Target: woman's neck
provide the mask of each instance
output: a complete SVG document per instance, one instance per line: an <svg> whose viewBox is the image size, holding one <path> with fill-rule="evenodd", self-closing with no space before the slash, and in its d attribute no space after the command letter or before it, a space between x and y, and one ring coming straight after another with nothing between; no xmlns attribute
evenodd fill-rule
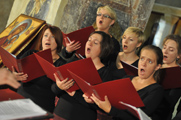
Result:
<svg viewBox="0 0 181 120"><path fill-rule="evenodd" d="M132 82L134 86L137 91L146 87L157 82L155 80L152 75L151 77L150 77L146 79L142 79L138 76L136 77L132 80Z"/></svg>
<svg viewBox="0 0 181 120"><path fill-rule="evenodd" d="M135 61L140 57L137 56L135 52L128 53L124 53L124 51L121 56L121 60L126 61L124 62Z"/></svg>
<svg viewBox="0 0 181 120"><path fill-rule="evenodd" d="M59 56L56 51L51 51L53 62L55 62L58 58L59 60Z"/></svg>
<svg viewBox="0 0 181 120"><path fill-rule="evenodd" d="M163 64L162 67L163 68L175 67L180 66L175 62L168 64Z"/></svg>
<svg viewBox="0 0 181 120"><path fill-rule="evenodd" d="M110 35L109 32L109 28L105 29L100 29L98 28L94 31L101 31L106 33Z"/></svg>
<svg viewBox="0 0 181 120"><path fill-rule="evenodd" d="M101 61L99 57L95 58L92 59L92 60L97 70L98 70L103 67L104 67L104 65Z"/></svg>

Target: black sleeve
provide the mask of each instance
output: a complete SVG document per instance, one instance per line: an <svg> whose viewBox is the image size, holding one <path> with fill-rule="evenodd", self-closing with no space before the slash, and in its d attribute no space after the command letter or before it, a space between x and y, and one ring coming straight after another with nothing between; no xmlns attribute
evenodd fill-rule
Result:
<svg viewBox="0 0 181 120"><path fill-rule="evenodd" d="M73 98L81 104L86 107L96 110L98 110L106 114L108 113L106 113L95 104L93 103L87 103L84 99L82 95L83 95L83 92L81 90L77 90L74 95Z"/></svg>
<svg viewBox="0 0 181 120"><path fill-rule="evenodd" d="M69 54L66 50L66 47L64 47L61 52L63 57L67 59L72 57L75 52L76 51L74 51L70 53Z"/></svg>
<svg viewBox="0 0 181 120"><path fill-rule="evenodd" d="M111 110L109 114L112 116L113 116L113 118L117 119L115 118L119 119L118 118L122 120L140 120L129 112L130 111L125 110L121 110L114 107L111 107Z"/></svg>
<svg viewBox="0 0 181 120"><path fill-rule="evenodd" d="M146 96L143 100L142 98L144 104L146 107L141 108L148 116L152 115L152 114L157 108L163 99L164 94L164 90L160 87L156 88L154 88L147 96L147 98Z"/></svg>
<svg viewBox="0 0 181 120"><path fill-rule="evenodd" d="M56 96L59 97L63 94L67 93L65 91L60 89L56 84L55 82L53 85L52 83L51 89Z"/></svg>
<svg viewBox="0 0 181 120"><path fill-rule="evenodd" d="M89 102L88 104L84 99L82 95L83 95L83 92L81 90L77 90L74 95L73 98L83 105L87 107L89 107L89 104L88 106Z"/></svg>

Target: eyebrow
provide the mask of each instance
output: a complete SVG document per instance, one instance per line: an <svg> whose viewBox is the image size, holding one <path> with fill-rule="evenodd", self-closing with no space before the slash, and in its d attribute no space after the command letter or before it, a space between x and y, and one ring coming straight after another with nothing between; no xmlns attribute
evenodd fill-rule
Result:
<svg viewBox="0 0 181 120"><path fill-rule="evenodd" d="M153 59L149 58L145 56L140 56L140 58L145 58L152 61L156 61Z"/></svg>
<svg viewBox="0 0 181 120"><path fill-rule="evenodd" d="M168 47L169 48L176 49L176 48L169 46ZM164 44L164 48L166 46L167 47L167 45Z"/></svg>
<svg viewBox="0 0 181 120"><path fill-rule="evenodd" d="M92 39L99 42L100 42L100 41L96 39Z"/></svg>

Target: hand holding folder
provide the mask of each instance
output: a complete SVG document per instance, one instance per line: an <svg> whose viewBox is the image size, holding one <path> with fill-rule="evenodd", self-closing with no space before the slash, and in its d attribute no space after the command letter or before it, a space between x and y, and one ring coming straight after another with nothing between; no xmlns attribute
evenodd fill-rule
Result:
<svg viewBox="0 0 181 120"><path fill-rule="evenodd" d="M28 76L27 80L21 82L27 82L31 80L39 77L45 75L45 74L42 68L36 58L34 54L28 56L22 59L17 59L16 56L15 56L7 51L1 47L0 48L0 52L1 58L3 62L3 64L7 67L12 71L12 65L16 70L18 72L23 72L24 74L28 74ZM41 51L35 54L41 55L40 56L42 57L51 63L53 63L51 52L51 50L50 49L46 49L48 50Z"/></svg>
<svg viewBox="0 0 181 120"><path fill-rule="evenodd" d="M140 97L134 87L129 78L122 79L106 82L95 85L92 85L84 80L82 77L80 77L76 74L69 70L68 70L70 74L71 74L73 78L84 93L85 95L89 97L93 94L98 98L103 101L104 101L104 96L106 96L107 95L110 102L112 106L113 106L119 109L125 109L125 107L123 105L119 104L119 101L123 101L124 102L132 105L136 107L143 107L144 105ZM88 77L87 78L88 80Z"/></svg>
<svg viewBox="0 0 181 120"><path fill-rule="evenodd" d="M66 39L70 41L73 41L73 39L76 43L78 40L81 44L81 48L76 51L77 54L83 56L85 55L85 45L91 33L95 31L93 27L92 26L88 26L90 27L83 28L72 32L67 34L63 33L64 40ZM65 40L63 43L64 46L66 46L65 44Z"/></svg>
<svg viewBox="0 0 181 120"><path fill-rule="evenodd" d="M91 59L91 58L82 59L77 61L72 62L58 67L56 67L52 64L47 61L35 53L35 55L40 64L48 78L53 79L51 80L56 81L54 75L55 72L61 81L67 78L72 79L72 77L68 71L66 70L68 69L74 71L75 73L80 75L84 77L82 78L87 78L88 75L89 79L85 79L90 83L93 84L97 84L102 82L102 81ZM74 91L79 89L79 88L76 83L68 90L69 92Z"/></svg>

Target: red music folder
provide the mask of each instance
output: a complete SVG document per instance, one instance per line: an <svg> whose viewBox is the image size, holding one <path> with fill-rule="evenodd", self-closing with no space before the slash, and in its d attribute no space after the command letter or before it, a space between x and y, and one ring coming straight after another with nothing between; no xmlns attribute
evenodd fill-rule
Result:
<svg viewBox="0 0 181 120"><path fill-rule="evenodd" d="M131 75L136 76L138 75L138 68L123 61L120 61L123 66L123 68L125 71L127 75Z"/></svg>
<svg viewBox="0 0 181 120"><path fill-rule="evenodd" d="M86 79L84 79L71 71L72 70L68 70L70 74L71 74L73 78L84 93L86 95L89 97L94 93L96 97L97 97L101 100L104 100L104 96L107 95L110 102L112 106L113 106L119 109L125 109L124 105L122 105L118 102L120 101L124 101L123 102L127 103L136 107L143 107L144 105L144 104L139 95L135 89L130 79L131 78L120 79L112 81L110 81L102 83L96 85L92 85L86 81L84 81L90 77L88 75Z"/></svg>
<svg viewBox="0 0 181 120"><path fill-rule="evenodd" d="M23 72L24 74L28 74L28 77L26 81L21 81L23 82L27 82L34 79L39 77L45 75L45 74L42 68L36 58L34 54L28 56L22 59L17 59L16 56L10 53L4 49L5 48L0 47L0 52L1 58L3 62L3 64L7 67L12 71L12 66L14 66L14 68L15 68L17 72ZM36 53L51 63L53 63L51 52L51 50L49 49L42 51Z"/></svg>
<svg viewBox="0 0 181 120"><path fill-rule="evenodd" d="M52 74L56 73L60 80L63 80L67 78L72 79L72 77L67 70L68 69L75 72L76 74L80 75L84 78L87 78L88 75L89 77L90 78L86 79L89 83L93 84L97 84L102 82L102 81L91 59L92 58L88 58L75 61L58 67L56 67L51 63L50 63L35 53L35 55L36 57L43 69L48 78L53 79L51 80L56 81L54 75ZM74 91L79 89L79 88L75 82L74 85L68 90L69 92Z"/></svg>
<svg viewBox="0 0 181 120"><path fill-rule="evenodd" d="M162 73L161 78L161 84L164 88L165 89L180 88L181 86L181 70L179 66L177 67L164 68L160 69L161 71L161 75Z"/></svg>
<svg viewBox="0 0 181 120"><path fill-rule="evenodd" d="M81 54L83 57L85 54L85 45L91 33L95 31L93 27L92 26L88 26L90 27L83 28L72 32L67 34L63 33L64 40L63 45L66 46L65 44L65 40L71 41L75 41L75 42L79 41L81 44L81 48L76 51L76 53Z"/></svg>

